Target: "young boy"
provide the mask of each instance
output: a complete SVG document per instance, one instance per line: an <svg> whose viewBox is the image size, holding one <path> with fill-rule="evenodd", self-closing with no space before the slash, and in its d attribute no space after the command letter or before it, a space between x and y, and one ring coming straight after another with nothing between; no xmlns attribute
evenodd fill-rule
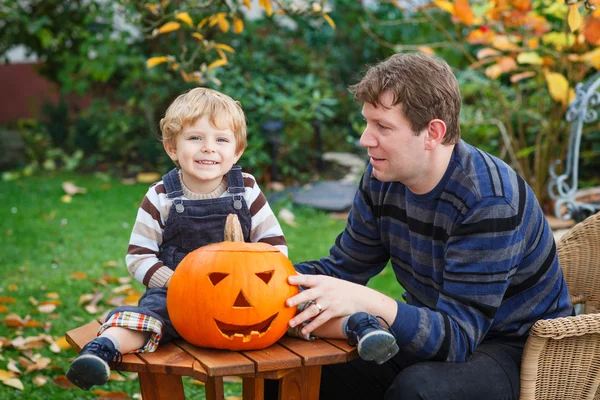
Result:
<svg viewBox="0 0 600 400"><path fill-rule="evenodd" d="M287 256L287 245L281 228L254 177L245 173L236 164L247 145L245 116L238 102L223 94L207 88L195 88L175 99L160 122L163 144L166 152L178 167L166 174L161 181L151 186L141 204L131 236L126 261L129 273L148 288L136 307L118 307L109 313L96 338L86 345L71 365L66 378L85 391L94 385L105 384L110 374L110 364L119 361L124 353L153 352L161 341L166 342L180 337L169 320L166 304L166 294L173 271L188 253L202 246L223 241L226 216L234 212L239 218L246 241L270 243ZM336 322L337 330L331 329L341 335L341 327Z"/></svg>

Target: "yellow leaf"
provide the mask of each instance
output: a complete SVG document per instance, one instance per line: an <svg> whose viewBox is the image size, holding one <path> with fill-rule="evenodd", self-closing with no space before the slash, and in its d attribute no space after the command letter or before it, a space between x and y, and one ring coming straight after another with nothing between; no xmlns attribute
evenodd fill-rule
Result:
<svg viewBox="0 0 600 400"><path fill-rule="evenodd" d="M181 25L180 23L171 21L166 23L159 28L158 27L157 34L162 34L174 31L180 29Z"/></svg>
<svg viewBox="0 0 600 400"><path fill-rule="evenodd" d="M469 4L468 0L456 0L454 3L455 16L463 23L468 26L473 25L474 19L474 14Z"/></svg>
<svg viewBox="0 0 600 400"><path fill-rule="evenodd" d="M233 29L234 33L238 34L244 31L244 24L242 19L239 18L234 16L233 19Z"/></svg>
<svg viewBox="0 0 600 400"><path fill-rule="evenodd" d="M452 15L454 15L455 11L455 7L453 3L449 1L437 0L435 0L434 3L437 7L447 12Z"/></svg>
<svg viewBox="0 0 600 400"><path fill-rule="evenodd" d="M169 57L165 56L161 56L157 57L153 57L149 58L146 62L147 69L148 69L152 68L158 65L169 61L170 59Z"/></svg>
<svg viewBox="0 0 600 400"><path fill-rule="evenodd" d="M227 60L222 59L218 59L220 60L217 60L208 65L207 70L213 69L218 67L226 65L228 63Z"/></svg>
<svg viewBox="0 0 600 400"><path fill-rule="evenodd" d="M82 280L87 279L87 273L80 271L78 271L71 274L70 278L73 279L78 280Z"/></svg>
<svg viewBox="0 0 600 400"><path fill-rule="evenodd" d="M492 46L497 49L503 51L517 51L520 49L519 48L516 44L512 42L510 37L504 36L495 36L492 42Z"/></svg>
<svg viewBox="0 0 600 400"><path fill-rule="evenodd" d="M262 5L266 12L268 17L272 16L273 12L271 0L262 0L259 2L263 4Z"/></svg>
<svg viewBox="0 0 600 400"><path fill-rule="evenodd" d="M200 21L197 27L199 29L200 29L205 25L208 20L209 22L210 17L206 17Z"/></svg>
<svg viewBox="0 0 600 400"><path fill-rule="evenodd" d="M67 341L64 335L63 337L58 338L55 342L61 350L67 350L71 348L71 346Z"/></svg>
<svg viewBox="0 0 600 400"><path fill-rule="evenodd" d="M580 56L579 55L579 60L587 63L598 69L599 67L600 69L600 47L597 48Z"/></svg>
<svg viewBox="0 0 600 400"><path fill-rule="evenodd" d="M6 385L17 389L23 391L24 389L23 383L17 378L10 378L12 379L3 380L2 383L4 383Z"/></svg>
<svg viewBox="0 0 600 400"><path fill-rule="evenodd" d="M18 290L18 286L14 284L9 284L8 286L8 290L11 291L16 291Z"/></svg>
<svg viewBox="0 0 600 400"><path fill-rule="evenodd" d="M527 41L527 46L531 49L537 49L539 46L540 41L539 38L535 37L537 38L532 38Z"/></svg>
<svg viewBox="0 0 600 400"><path fill-rule="evenodd" d="M572 46L575 42L576 37L572 34L565 33L559 32L551 32L542 36L542 42L548 45L552 45L558 50L562 50L562 48Z"/></svg>
<svg viewBox="0 0 600 400"><path fill-rule="evenodd" d="M197 39L200 40L204 40L204 36L202 34L198 33L192 33L192 36Z"/></svg>
<svg viewBox="0 0 600 400"><path fill-rule="evenodd" d="M502 67L498 64L493 64L485 69L485 74L488 78L493 79L495 79L500 76L503 72Z"/></svg>
<svg viewBox="0 0 600 400"><path fill-rule="evenodd" d="M559 102L563 104L568 104L570 95L569 86L569 82L561 73L545 71L545 77L548 85L548 89L551 96L554 101Z"/></svg>
<svg viewBox="0 0 600 400"><path fill-rule="evenodd" d="M523 64L542 65L543 63L543 59L535 52L523 52L525 53L520 53L517 57L517 61L519 64Z"/></svg>
<svg viewBox="0 0 600 400"><path fill-rule="evenodd" d="M141 172L136 175L136 178L137 182L142 183L152 183L156 182L160 180L161 176L159 173L151 172Z"/></svg>
<svg viewBox="0 0 600 400"><path fill-rule="evenodd" d="M179 68L179 64L177 63L172 63L170 67L171 69L172 70L177 71Z"/></svg>
<svg viewBox="0 0 600 400"><path fill-rule="evenodd" d="M431 47L427 46L418 46L418 51L424 54L431 55L435 55L435 52Z"/></svg>
<svg viewBox="0 0 600 400"><path fill-rule="evenodd" d="M11 378L14 377L15 373L11 371L4 370L0 370L0 381L3 381Z"/></svg>
<svg viewBox="0 0 600 400"><path fill-rule="evenodd" d="M243 1L245 5L248 9L251 9L251 4L250 0L243 0Z"/></svg>
<svg viewBox="0 0 600 400"><path fill-rule="evenodd" d="M235 51L231 46L224 44L219 43L214 45L214 48L218 49L222 49L223 50L231 53L235 53Z"/></svg>
<svg viewBox="0 0 600 400"><path fill-rule="evenodd" d="M46 297L52 299L59 299L60 297L60 295L56 292L48 292L47 294L46 292Z"/></svg>
<svg viewBox="0 0 600 400"><path fill-rule="evenodd" d="M227 59L227 57L224 51L220 49L217 48L216 51L218 52L220 59L228 60Z"/></svg>
<svg viewBox="0 0 600 400"><path fill-rule="evenodd" d="M497 50L492 48L483 48L478 51L476 55L479 60L490 57L494 57L502 54Z"/></svg>
<svg viewBox="0 0 600 400"><path fill-rule="evenodd" d="M193 21L189 14L186 12L182 12L177 14L176 14L175 18L184 22L191 26L193 25Z"/></svg>
<svg viewBox="0 0 600 400"><path fill-rule="evenodd" d="M5 306L0 304L0 313L4 313L8 312L8 308Z"/></svg>
<svg viewBox="0 0 600 400"><path fill-rule="evenodd" d="M218 26L221 31L225 33L229 31L230 25L230 24L226 18L224 16L223 18L219 18L218 22Z"/></svg>
<svg viewBox="0 0 600 400"><path fill-rule="evenodd" d="M68 204L72 202L72 196L66 194L62 196L61 197L61 201L64 203Z"/></svg>
<svg viewBox="0 0 600 400"><path fill-rule="evenodd" d="M312 9L314 13L320 13L322 11L322 7L320 3L316 2L313 2L312 5Z"/></svg>
<svg viewBox="0 0 600 400"><path fill-rule="evenodd" d="M324 13L323 16L323 17L328 24L334 29L336 28L335 22L333 20L328 14Z"/></svg>
<svg viewBox="0 0 600 400"><path fill-rule="evenodd" d="M574 32L580 28L583 20L579 12L578 4L574 3L576 4L571 4L569 7L568 18L568 22L571 32Z"/></svg>

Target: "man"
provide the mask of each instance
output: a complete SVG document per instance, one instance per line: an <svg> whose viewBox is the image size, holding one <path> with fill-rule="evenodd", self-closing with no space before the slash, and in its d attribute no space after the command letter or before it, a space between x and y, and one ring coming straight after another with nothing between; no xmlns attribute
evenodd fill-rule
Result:
<svg viewBox="0 0 600 400"><path fill-rule="evenodd" d="M363 103L362 113L367 125L359 143L368 150L370 162L362 178L345 230L337 239L327 258L295 265L302 275L289 278L289 282L307 288L287 301L289 306L313 301L316 305L308 307L290 322L291 327L313 319L302 329L305 335L330 320L362 312L371 314L388 323L400 350L392 359L380 365L360 359L322 369L321 399L518 399L521 355L530 328L537 320L572 315L573 309L558 261L553 235L531 188L504 162L461 141L459 128L460 94L456 78L443 60L422 54L396 54L370 69L359 83L350 88L357 102ZM406 304L363 286L381 271L390 260L398 281L406 291ZM348 324L348 333L360 339L365 329Z"/></svg>

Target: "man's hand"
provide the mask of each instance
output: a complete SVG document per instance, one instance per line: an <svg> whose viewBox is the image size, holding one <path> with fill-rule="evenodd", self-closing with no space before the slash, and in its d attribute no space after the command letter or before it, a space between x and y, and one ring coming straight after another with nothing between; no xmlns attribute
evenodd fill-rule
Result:
<svg viewBox="0 0 600 400"><path fill-rule="evenodd" d="M288 278L289 284L307 287L303 291L287 300L285 305L292 307L305 302L314 302L301 313L295 316L290 322L291 328L313 318L311 322L302 329L302 334L308 334L332 318L347 316L359 311L363 311L382 316L388 320L394 321L397 311L397 306L395 300L367 287L340 279L322 275L295 275Z"/></svg>

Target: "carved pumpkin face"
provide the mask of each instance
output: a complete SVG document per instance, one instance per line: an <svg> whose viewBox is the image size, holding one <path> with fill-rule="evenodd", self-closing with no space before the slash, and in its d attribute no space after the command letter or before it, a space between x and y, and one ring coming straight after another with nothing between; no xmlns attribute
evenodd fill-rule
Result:
<svg viewBox="0 0 600 400"><path fill-rule="evenodd" d="M261 243L223 242L202 247L188 254L178 266L171 279L167 293L167 304L169 315L174 327L185 340L197 346L235 350L245 350L265 348L279 340L287 330L289 321L296 313L295 307L290 308L285 306L285 300L298 293L298 288L287 283L287 277L296 273L292 264L287 257L274 247Z"/></svg>

